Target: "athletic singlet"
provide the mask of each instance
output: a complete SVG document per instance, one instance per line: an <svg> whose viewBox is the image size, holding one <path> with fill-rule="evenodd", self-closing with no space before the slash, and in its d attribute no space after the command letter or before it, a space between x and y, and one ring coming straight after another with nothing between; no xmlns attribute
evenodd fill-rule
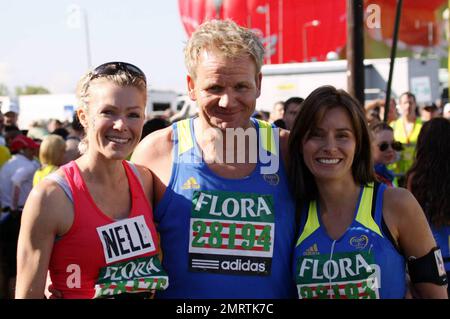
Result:
<svg viewBox="0 0 450 319"><path fill-rule="evenodd" d="M117 221L104 214L95 204L76 164L73 160L62 167L73 199L74 221L69 231L54 243L49 267L51 279L55 288L63 293L63 298L94 298L109 297L125 293L134 293L166 288L168 284L168 278L161 266L157 256L158 250L158 240L153 220L152 209L138 179L127 162L123 160L123 166L127 176L131 197L131 210L128 217Z"/></svg>
<svg viewBox="0 0 450 319"><path fill-rule="evenodd" d="M292 279L290 264L295 237L295 225L294 202L289 192L283 163L279 154L277 131L268 123L252 119L258 139L258 149L257 163L253 172L245 178L231 179L220 177L211 170L204 161L194 135L194 119L188 119L173 124L173 156L174 160L170 182L163 197L155 210L155 220L158 224L163 254L163 265L169 275L171 283L168 289L157 294L161 298L295 298L295 284ZM273 171L267 170L268 157L278 165Z"/></svg>
<svg viewBox="0 0 450 319"><path fill-rule="evenodd" d="M300 234L294 253L294 272L299 298L328 298L339 299L362 298L403 298L405 294L405 274L406 262L391 242L387 228L383 227L382 216L383 195L386 185L376 183L362 188L353 222L343 235L338 240L334 240L329 237L321 221L318 204L314 201L309 203L309 209L307 214L302 214L301 220Z"/></svg>

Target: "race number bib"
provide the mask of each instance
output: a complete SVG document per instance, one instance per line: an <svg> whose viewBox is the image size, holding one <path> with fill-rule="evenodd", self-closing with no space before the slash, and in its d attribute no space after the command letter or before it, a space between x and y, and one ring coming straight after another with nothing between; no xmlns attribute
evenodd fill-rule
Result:
<svg viewBox="0 0 450 319"><path fill-rule="evenodd" d="M138 256L147 253L156 252L156 247L150 231L145 221L144 217L141 215L133 218L129 218L105 225L97 228L98 235L102 244L106 263L108 264L114 262L120 261L128 258Z"/></svg>
<svg viewBox="0 0 450 319"><path fill-rule="evenodd" d="M273 196L250 193L244 193L209 191L195 191L193 195L190 225L189 256L189 267L190 271L219 273L226 274L269 275L271 270L275 229L274 218L274 207Z"/></svg>
<svg viewBox="0 0 450 319"><path fill-rule="evenodd" d="M299 299L379 299L380 279L380 267L373 262L373 256L363 252L357 253L335 253L330 260L330 255L325 255L303 256L297 260L296 275L296 279Z"/></svg>
<svg viewBox="0 0 450 319"><path fill-rule="evenodd" d="M150 256L117 263L105 267L100 270L99 277L95 285L95 294L94 298L110 298L125 293L131 293L150 292L154 290L165 290L168 286L169 280L167 275L163 269L157 256Z"/></svg>

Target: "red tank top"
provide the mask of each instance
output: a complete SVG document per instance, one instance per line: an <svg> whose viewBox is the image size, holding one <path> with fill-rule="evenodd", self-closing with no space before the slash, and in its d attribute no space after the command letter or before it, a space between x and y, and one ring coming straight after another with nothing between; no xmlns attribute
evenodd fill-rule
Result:
<svg viewBox="0 0 450 319"><path fill-rule="evenodd" d="M162 289L154 286L167 286L167 279L156 256L159 250L158 239L153 221L153 212L140 183L127 162L123 160L123 166L127 176L131 197L131 211L128 217L117 221L104 214L97 206L92 198L80 173L78 166L73 161L62 167L73 197L74 221L69 231L54 244L49 267L51 279L54 287L63 293L63 298L84 298L103 297L120 293L146 291L151 280L154 289Z"/></svg>

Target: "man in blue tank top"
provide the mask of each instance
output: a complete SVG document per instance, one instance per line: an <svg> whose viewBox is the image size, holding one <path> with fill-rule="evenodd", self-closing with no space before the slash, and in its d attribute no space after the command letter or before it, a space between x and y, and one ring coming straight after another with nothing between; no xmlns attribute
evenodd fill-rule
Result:
<svg viewBox="0 0 450 319"><path fill-rule="evenodd" d="M198 104L198 117L178 122L145 138L133 153L132 161L152 169L155 179L155 218L161 238L164 266L170 278L169 289L156 297L165 298L295 298L295 285L291 275L291 255L295 239L295 223L294 204L288 188L284 159L287 149L288 131L279 130L267 123L250 118L256 107L256 100L260 94L264 49L262 43L253 32L230 21L213 21L203 23L189 40L185 49L185 61L189 74L187 78L189 97Z"/></svg>

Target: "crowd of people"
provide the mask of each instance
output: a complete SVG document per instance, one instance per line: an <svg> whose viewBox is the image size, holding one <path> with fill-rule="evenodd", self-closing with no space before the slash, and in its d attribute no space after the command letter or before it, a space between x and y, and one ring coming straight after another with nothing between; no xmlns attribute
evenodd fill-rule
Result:
<svg viewBox="0 0 450 319"><path fill-rule="evenodd" d="M172 123L163 119L145 120L147 78L138 67L125 62L110 62L101 65L81 77L77 89L78 106L71 131L53 120L45 130L37 125L25 135L19 129L3 129L5 145L0 147L0 167L1 240L0 244L2 297L30 298L234 298L264 299L297 298L365 299L380 298L448 298L447 274L449 270L450 201L446 194L450 189L450 123L435 106L428 107L431 117L421 119L414 95L408 91L400 95L398 111L395 99L390 105L386 124L384 102L377 100L363 107L345 91L329 86L319 87L303 100L300 96L276 102L270 115L255 111L256 99L260 96L264 48L257 34L230 21L211 20L199 26L188 41L184 51L189 96L198 106L198 115ZM5 121L4 127L17 124Z"/></svg>

